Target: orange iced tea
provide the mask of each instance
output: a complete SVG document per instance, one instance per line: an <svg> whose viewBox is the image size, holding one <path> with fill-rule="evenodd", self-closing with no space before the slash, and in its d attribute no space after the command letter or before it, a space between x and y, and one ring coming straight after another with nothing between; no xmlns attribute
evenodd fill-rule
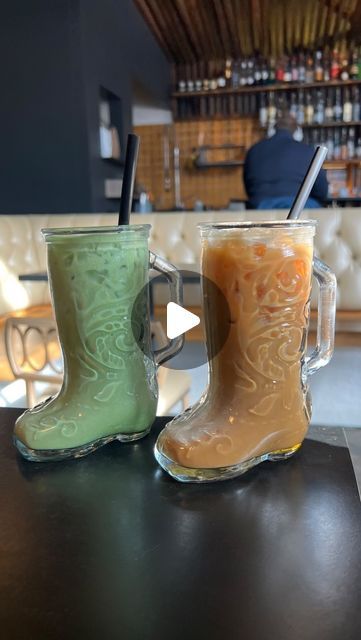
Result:
<svg viewBox="0 0 361 640"><path fill-rule="evenodd" d="M209 386L203 398L189 411L172 421L161 434L156 447L163 455L180 465L194 469L225 467L242 463L272 452L274 457L291 454L299 447L305 436L310 419L306 385L306 375L302 375L306 347L312 267L314 225L265 223L240 227L216 225L216 233L212 233L212 225L204 225L202 232L202 272L206 277L204 284L203 297L209 367ZM223 307L217 303L216 287L207 287L207 280L214 282L226 298L229 306L229 316L225 316ZM225 323L230 323L227 341L222 347L220 340L225 334Z"/></svg>

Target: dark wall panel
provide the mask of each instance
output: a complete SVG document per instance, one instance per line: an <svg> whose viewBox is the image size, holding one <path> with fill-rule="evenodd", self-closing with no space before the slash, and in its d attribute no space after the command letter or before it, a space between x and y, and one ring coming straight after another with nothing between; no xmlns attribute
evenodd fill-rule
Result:
<svg viewBox="0 0 361 640"><path fill-rule="evenodd" d="M0 82L2 87L0 105L0 213L84 211L90 207L89 176L86 126L83 116L84 104L80 63L79 38L79 15L76 3L69 0L39 1L26 3L12 2L2 16L0 27Z"/></svg>
<svg viewBox="0 0 361 640"><path fill-rule="evenodd" d="M152 35L131 0L14 0L5 3L0 0L0 84L1 88L0 113L0 213L108 211L117 207L117 203L107 201L104 196L104 181L106 177L121 177L122 168L100 160L99 137L99 88L103 87L120 97L122 114L120 137L124 157L126 135L131 129L132 86L135 80L140 80L154 96L158 104L165 104L168 96L170 77L169 65Z"/></svg>

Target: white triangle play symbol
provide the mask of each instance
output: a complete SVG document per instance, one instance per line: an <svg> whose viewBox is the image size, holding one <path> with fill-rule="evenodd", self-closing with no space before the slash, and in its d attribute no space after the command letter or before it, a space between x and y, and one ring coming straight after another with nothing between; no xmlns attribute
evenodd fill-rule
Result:
<svg viewBox="0 0 361 640"><path fill-rule="evenodd" d="M188 311L176 303L170 302L167 305L167 335L170 340L177 337L201 323L200 322L200 318L196 315Z"/></svg>

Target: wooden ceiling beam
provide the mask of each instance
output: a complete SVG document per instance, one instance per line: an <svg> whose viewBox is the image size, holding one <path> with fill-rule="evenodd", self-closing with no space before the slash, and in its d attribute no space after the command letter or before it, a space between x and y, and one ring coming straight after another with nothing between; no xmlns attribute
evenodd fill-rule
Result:
<svg viewBox="0 0 361 640"><path fill-rule="evenodd" d="M234 11L233 4L231 0L227 0L224 4L224 8L228 27L228 31L230 35L230 43L231 57L238 58L240 54L240 49L238 37L237 29L235 25L236 17Z"/></svg>
<svg viewBox="0 0 361 640"><path fill-rule="evenodd" d="M252 25L253 45L255 51L260 51L261 41L260 32L261 34L261 15L260 0L251 0L251 21Z"/></svg>
<svg viewBox="0 0 361 640"><path fill-rule="evenodd" d="M187 0L193 14L197 14L197 24L203 60L214 60L217 56L216 48L211 28L210 27L208 16L208 3L203 2L199 2L199 0Z"/></svg>
<svg viewBox="0 0 361 640"><path fill-rule="evenodd" d="M192 6L184 0L174 0L174 6L175 10L178 14L181 25L182 24L184 32L187 34L190 47L194 53L195 58L199 60L202 55L201 39L198 34L196 25L198 17L196 11L192 10Z"/></svg>
<svg viewBox="0 0 361 640"><path fill-rule="evenodd" d="M147 3L157 22L169 47L173 49L176 53L176 59L185 63L190 62L194 59L193 52L190 50L183 30L179 29L179 22L174 20L173 7L173 1L165 0L161 3L157 0L147 0Z"/></svg>
<svg viewBox="0 0 361 640"><path fill-rule="evenodd" d="M168 58L176 64L189 63L201 61L223 60L228 57L236 58L251 55L257 51L264 55L277 56L301 46L306 48L325 45L334 41L353 38L358 40L361 26L361 0L135 0L136 5Z"/></svg>
<svg viewBox="0 0 361 640"><path fill-rule="evenodd" d="M170 61L174 60L174 53L164 38L162 31L154 18L152 13L147 4L146 0L134 0L135 3L139 11L163 50Z"/></svg>
<svg viewBox="0 0 361 640"><path fill-rule="evenodd" d="M213 5L213 13L215 21L218 26L219 34L223 52L225 53L225 57L229 57L231 52L230 35L228 31L227 20L226 15L224 11L223 3L218 0L209 0L209 4Z"/></svg>

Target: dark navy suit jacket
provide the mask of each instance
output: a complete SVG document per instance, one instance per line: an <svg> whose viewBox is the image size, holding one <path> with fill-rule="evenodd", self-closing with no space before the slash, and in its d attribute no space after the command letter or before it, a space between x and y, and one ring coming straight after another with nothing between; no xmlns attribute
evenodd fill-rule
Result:
<svg viewBox="0 0 361 640"><path fill-rule="evenodd" d="M251 208L257 208L262 201L274 198L290 197L294 198L304 177L314 153L314 148L309 145L295 141L289 131L280 129L271 138L263 140L251 147L246 156L244 170L244 181ZM325 171L321 169L310 196L320 202L324 201L327 197L328 191L328 185Z"/></svg>

